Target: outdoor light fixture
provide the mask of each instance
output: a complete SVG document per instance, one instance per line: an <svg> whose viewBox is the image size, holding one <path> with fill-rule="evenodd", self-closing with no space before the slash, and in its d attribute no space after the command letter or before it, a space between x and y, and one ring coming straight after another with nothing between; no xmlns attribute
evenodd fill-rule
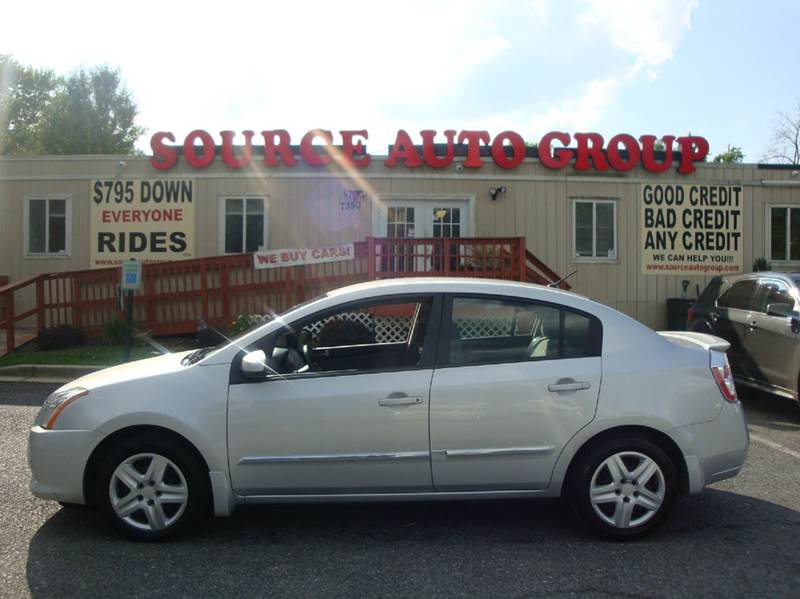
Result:
<svg viewBox="0 0 800 599"><path fill-rule="evenodd" d="M499 187L491 187L489 190L489 194L492 200L497 200L497 196L502 193L504 195L507 191L507 187L504 185Z"/></svg>

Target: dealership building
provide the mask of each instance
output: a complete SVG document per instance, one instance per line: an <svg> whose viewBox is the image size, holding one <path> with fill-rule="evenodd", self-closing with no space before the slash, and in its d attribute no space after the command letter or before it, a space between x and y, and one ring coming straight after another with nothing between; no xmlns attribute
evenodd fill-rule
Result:
<svg viewBox="0 0 800 599"><path fill-rule="evenodd" d="M664 138L664 147L651 136L616 136L606 142L594 134L549 133L528 146L512 131L491 137L483 132L424 132L417 138L402 131L384 154L366 152L367 131L335 132L311 131L296 145L283 130L255 134L224 132L218 138L197 130L178 142L170 132L153 135L150 156L57 156L0 158L0 274L12 283L38 274L113 266L128 258L149 261L176 260L276 249L319 248L362 241L368 238L523 237L526 248L559 275L577 271L569 280L573 290L619 310L657 329L667 326L667 299L695 296L714 274L751 271L755 260L765 258L776 271L800 266L800 167L756 164L720 164L704 161L709 145L701 138Z"/></svg>

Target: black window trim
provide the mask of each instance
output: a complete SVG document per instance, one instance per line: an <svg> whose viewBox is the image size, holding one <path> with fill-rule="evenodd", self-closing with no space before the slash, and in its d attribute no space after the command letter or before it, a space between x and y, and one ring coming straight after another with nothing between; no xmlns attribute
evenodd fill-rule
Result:
<svg viewBox="0 0 800 599"><path fill-rule="evenodd" d="M443 294L435 292L422 292L379 295L368 298L342 303L288 323L262 337L237 353L231 363L229 385L261 383L283 380L300 380L344 376L367 375L391 372L413 371L433 369L439 340L439 327L442 315ZM250 351L265 348L260 345L266 338L278 336L292 330L301 330L305 325L342 311L370 305L407 303L411 300L421 301L432 297L433 302L430 319L423 344L423 353L419 364L415 366L402 366L372 370L347 369L324 372L310 372L279 374L268 374L261 376L246 377L242 374L240 365L243 356Z"/></svg>
<svg viewBox="0 0 800 599"><path fill-rule="evenodd" d="M436 357L435 368L459 368L488 365L526 363L536 363L546 361L576 359L602 356L602 343L603 329L602 324L597 316L585 311L558 303L517 296L500 295L480 293L457 293L445 293L439 324L440 335ZM449 364L449 356L453 301L455 297L481 299L499 301L511 301L559 309L559 355L551 357L527 358L515 360L503 359L482 361L478 363L464 364ZM589 330L590 348L586 355L580 356L563 356L564 346L563 340L565 331L565 311L588 317L590 324Z"/></svg>

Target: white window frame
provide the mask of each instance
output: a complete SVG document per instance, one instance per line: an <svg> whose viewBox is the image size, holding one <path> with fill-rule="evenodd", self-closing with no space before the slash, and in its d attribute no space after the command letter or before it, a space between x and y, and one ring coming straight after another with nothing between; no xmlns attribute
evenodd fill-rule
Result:
<svg viewBox="0 0 800 599"><path fill-rule="evenodd" d="M572 232L572 261L577 263L581 262L606 263L617 263L619 254L618 239L618 202L616 199L598 198L572 198L572 220L571 224ZM611 204L613 211L612 218L614 251L612 256L596 256L596 237L596 208L597 204ZM577 227L576 210L578 203L592 203L592 256L579 256L577 252Z"/></svg>
<svg viewBox="0 0 800 599"><path fill-rule="evenodd" d="M462 208L466 202L465 212L462 216L461 233L462 238L474 237L476 228L475 211L476 196L472 194L449 194L445 193L429 194L383 193L376 196L377 202L372 211L372 235L379 237L383 237L382 226L385 221L388 208L423 203L426 208L437 202L445 204L451 202L460 204L456 207Z"/></svg>
<svg viewBox="0 0 800 599"><path fill-rule="evenodd" d="M772 248L772 222L771 218L772 214L772 209L778 208L783 209L795 209L800 210L800 204L769 204L765 206L765 242L764 255L770 264L776 264L783 268L800 264L800 260L782 259L773 259L771 254ZM791 224L790 219L787 219L786 255L791 256L790 250L791 234Z"/></svg>
<svg viewBox="0 0 800 599"><path fill-rule="evenodd" d="M269 200L268 196L253 194L232 194L219 197L218 247L220 255L232 255L242 252L225 252L225 231L226 209L226 203L228 199L240 199L244 200L251 199L258 199L262 201L263 205L263 248L267 249L269 246L268 236L269 224L268 210ZM243 231L243 240L246 240L246 222L245 220ZM243 211L246 204L247 202L243 202Z"/></svg>
<svg viewBox="0 0 800 599"><path fill-rule="evenodd" d="M71 259L72 223L72 194L26 194L24 198L23 233L24 254L25 258L62 259ZM50 207L49 200L65 200L65 248L63 252L49 252L49 224ZM45 252L30 252L30 203L35 200L46 200L45 225Z"/></svg>

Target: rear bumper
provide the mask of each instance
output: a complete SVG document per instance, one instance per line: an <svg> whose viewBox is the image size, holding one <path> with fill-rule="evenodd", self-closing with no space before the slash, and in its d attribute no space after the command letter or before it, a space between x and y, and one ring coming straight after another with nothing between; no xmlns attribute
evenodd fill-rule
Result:
<svg viewBox="0 0 800 599"><path fill-rule="evenodd" d="M30 431L28 445L28 460L31 471L30 489L33 494L40 498L80 504L86 503L83 491L83 477L86 464L92 452L104 435L94 431L69 431L47 430L35 425Z"/></svg>
<svg viewBox="0 0 800 599"><path fill-rule="evenodd" d="M725 402L716 420L685 426L674 430L674 437L683 451L686 462L689 479L689 494L699 493L705 485L736 476L744 464L749 446L749 434L743 409L741 403Z"/></svg>

